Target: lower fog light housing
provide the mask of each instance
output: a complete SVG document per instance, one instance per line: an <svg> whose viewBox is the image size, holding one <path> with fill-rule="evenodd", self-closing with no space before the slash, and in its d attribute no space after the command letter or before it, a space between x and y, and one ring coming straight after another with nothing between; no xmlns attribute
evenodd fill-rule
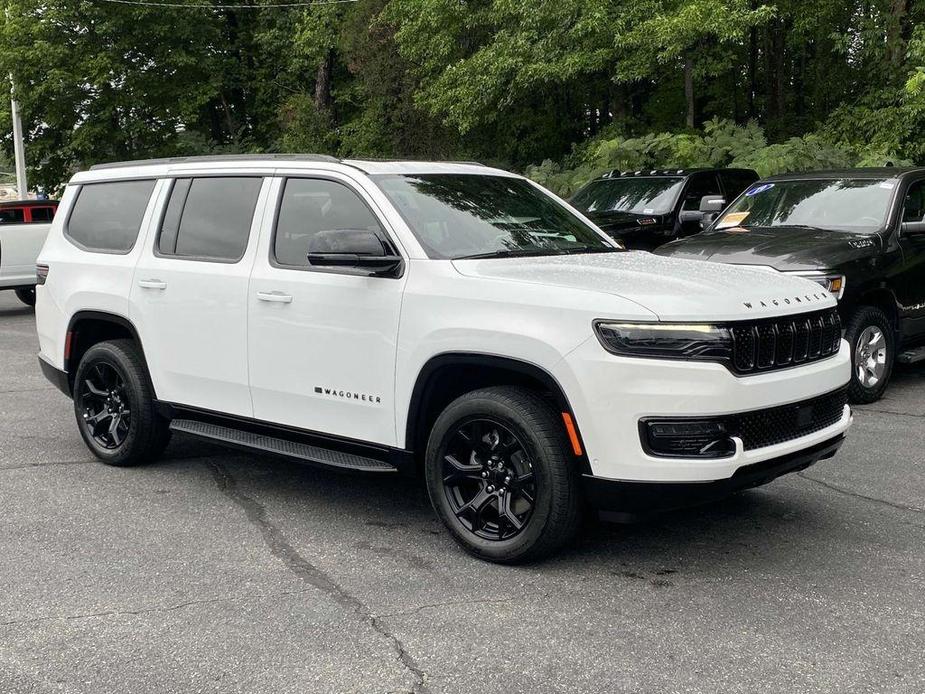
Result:
<svg viewBox="0 0 925 694"><path fill-rule="evenodd" d="M652 419L640 421L640 432L643 445L647 453L658 457L715 459L734 456L736 449L736 445L724 422L716 420L685 420Z"/></svg>

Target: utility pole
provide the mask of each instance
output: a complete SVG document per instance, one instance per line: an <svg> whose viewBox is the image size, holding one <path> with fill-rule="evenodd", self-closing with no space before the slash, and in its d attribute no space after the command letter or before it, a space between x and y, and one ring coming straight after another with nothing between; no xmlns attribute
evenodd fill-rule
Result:
<svg viewBox="0 0 925 694"><path fill-rule="evenodd" d="M21 118L18 103L15 97L15 88L12 84L12 75L11 78L11 111L13 127L13 136L15 163L15 167L18 195L19 199L25 199L28 191L26 174L24 145L23 138Z"/></svg>

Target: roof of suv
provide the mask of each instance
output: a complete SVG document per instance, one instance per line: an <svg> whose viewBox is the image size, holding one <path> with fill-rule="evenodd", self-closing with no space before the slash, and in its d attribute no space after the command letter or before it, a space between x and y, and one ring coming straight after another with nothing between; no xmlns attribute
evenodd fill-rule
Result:
<svg viewBox="0 0 925 694"><path fill-rule="evenodd" d="M867 179L880 179L897 178L916 173L925 173L925 167L867 167L865 168L854 168L784 173L771 176L763 180L770 181L793 180L814 180L840 178Z"/></svg>
<svg viewBox="0 0 925 694"><path fill-rule="evenodd" d="M98 164L91 167L88 172L80 172L75 176L76 182L108 178L140 169L139 174L162 175L186 168L198 170L238 168L245 167L296 168L308 166L326 168L348 167L369 174L415 174L438 173L463 173L514 176L509 172L485 166L477 162L390 160L344 160L325 155L307 154L239 154L229 155L178 157Z"/></svg>

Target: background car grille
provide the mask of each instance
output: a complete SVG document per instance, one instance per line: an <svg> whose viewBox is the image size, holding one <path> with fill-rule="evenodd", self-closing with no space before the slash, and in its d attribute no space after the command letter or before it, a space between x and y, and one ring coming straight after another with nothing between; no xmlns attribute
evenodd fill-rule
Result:
<svg viewBox="0 0 925 694"><path fill-rule="evenodd" d="M745 450L761 448L781 443L805 436L833 425L840 421L847 401L847 387L809 400L793 404L730 416L726 419L728 431L742 438Z"/></svg>
<svg viewBox="0 0 925 694"><path fill-rule="evenodd" d="M838 351L841 338L841 325L837 309L828 310L743 324L735 324L732 329L733 339L733 350L732 367L737 374L748 374L808 363L831 356Z"/></svg>

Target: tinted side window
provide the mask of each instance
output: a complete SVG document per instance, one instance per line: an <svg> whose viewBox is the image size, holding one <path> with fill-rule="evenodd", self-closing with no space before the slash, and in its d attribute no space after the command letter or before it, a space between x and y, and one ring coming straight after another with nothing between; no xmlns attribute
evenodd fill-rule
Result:
<svg viewBox="0 0 925 694"><path fill-rule="evenodd" d="M24 223L24 210L21 208L8 208L6 209L0 209L0 224L19 224Z"/></svg>
<svg viewBox="0 0 925 694"><path fill-rule="evenodd" d="M256 205L263 179L259 177L209 177L205 178L178 179L173 186L158 238L158 251L164 255L225 261L237 261L242 257L247 246Z"/></svg>
<svg viewBox="0 0 925 694"><path fill-rule="evenodd" d="M743 171L724 171L720 173L721 180L725 189L726 202L730 203L750 185L760 179L755 173Z"/></svg>
<svg viewBox="0 0 925 694"><path fill-rule="evenodd" d="M352 230L368 230L377 234L381 240L386 238L375 216L358 195L345 185L333 181L320 179L288 179L285 185L277 222L274 244L274 254L278 264L290 266L308 266L307 255L311 238L316 234L323 231Z"/></svg>
<svg viewBox="0 0 925 694"><path fill-rule="evenodd" d="M918 222L925 221L925 181L918 181L911 184L907 192L904 202L902 222Z"/></svg>
<svg viewBox="0 0 925 694"><path fill-rule="evenodd" d="M31 217L33 222L38 223L43 223L52 221L54 214L54 208L50 207L33 207L31 210Z"/></svg>
<svg viewBox="0 0 925 694"><path fill-rule="evenodd" d="M126 253L134 246L147 205L155 184L155 180L139 180L86 184L81 187L67 223L66 235L86 249L109 252Z"/></svg>
<svg viewBox="0 0 925 694"><path fill-rule="evenodd" d="M717 179L714 173L708 174L696 174L692 176L685 191L684 195L683 210L699 210L702 197L709 195L722 195Z"/></svg>

